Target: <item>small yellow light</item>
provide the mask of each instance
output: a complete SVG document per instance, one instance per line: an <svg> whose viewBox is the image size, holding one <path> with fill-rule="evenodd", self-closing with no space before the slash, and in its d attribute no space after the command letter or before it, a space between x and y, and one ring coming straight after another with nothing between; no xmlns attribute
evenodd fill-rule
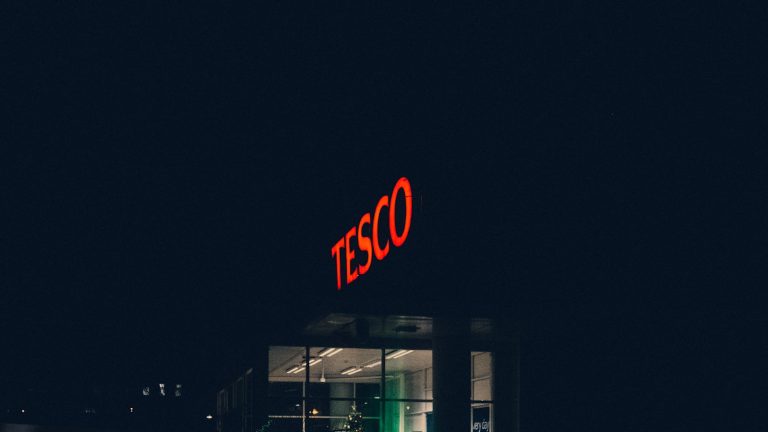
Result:
<svg viewBox="0 0 768 432"><path fill-rule="evenodd" d="M317 415L319 414L319 410L317 408L313 408L311 411L312 416L313 415Z"/></svg>

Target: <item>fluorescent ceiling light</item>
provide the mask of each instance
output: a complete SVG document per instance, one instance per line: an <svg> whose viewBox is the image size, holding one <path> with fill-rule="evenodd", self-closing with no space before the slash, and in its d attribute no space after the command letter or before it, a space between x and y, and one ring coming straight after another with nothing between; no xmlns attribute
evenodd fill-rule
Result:
<svg viewBox="0 0 768 432"><path fill-rule="evenodd" d="M323 359L317 358L312 358L309 362L309 366L312 366L320 362ZM301 366L306 367L307 365L307 363L305 359L300 365Z"/></svg>
<svg viewBox="0 0 768 432"><path fill-rule="evenodd" d="M381 364L381 360L380 360L375 361L375 362L364 365L364 367L369 368L371 368L377 366Z"/></svg>
<svg viewBox="0 0 768 432"><path fill-rule="evenodd" d="M349 367L341 371L341 374L344 375L351 375L362 371L363 369L359 367L351 366L353 367Z"/></svg>
<svg viewBox="0 0 768 432"><path fill-rule="evenodd" d="M342 351L344 349L340 348L325 348L319 352L317 356L324 357L330 357Z"/></svg>
<svg viewBox="0 0 768 432"><path fill-rule="evenodd" d="M396 350L391 352L384 357L387 359L396 359L404 356L408 354L413 352L413 350Z"/></svg>

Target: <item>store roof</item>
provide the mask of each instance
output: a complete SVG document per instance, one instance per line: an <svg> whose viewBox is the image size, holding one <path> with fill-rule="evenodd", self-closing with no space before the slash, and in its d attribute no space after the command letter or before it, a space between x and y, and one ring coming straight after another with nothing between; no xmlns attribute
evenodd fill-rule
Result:
<svg viewBox="0 0 768 432"><path fill-rule="evenodd" d="M312 322L305 327L304 335L315 337L358 338L390 339L401 340L431 340L433 336L433 318L425 316L383 315L344 313L330 313ZM469 322L469 335L475 340L490 340L493 334L493 325L492 320L485 318L472 318Z"/></svg>

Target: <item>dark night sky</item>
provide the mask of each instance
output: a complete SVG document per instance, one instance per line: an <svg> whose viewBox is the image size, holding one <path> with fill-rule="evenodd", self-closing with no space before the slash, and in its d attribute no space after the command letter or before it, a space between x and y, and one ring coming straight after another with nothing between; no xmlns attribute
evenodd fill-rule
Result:
<svg viewBox="0 0 768 432"><path fill-rule="evenodd" d="M529 425L547 427L581 424L607 429L632 425L694 424L701 428L744 424L757 409L752 395L767 389L758 364L766 350L765 298L758 274L765 261L762 206L766 195L765 169L754 169L766 152L752 126L765 120L764 93L757 90L760 74L750 59L758 49L755 11L560 2L526 5L411 5L399 8L278 3L254 6L158 4L147 2L31 5L21 1L3 4L3 106L10 110L3 128L2 213L2 376L5 381L70 383L178 374L215 381L227 360L245 356L235 345L267 324L300 316L328 294L329 247L402 174L421 180L444 239L467 273L477 272L496 308L523 311L530 364L523 386Z"/></svg>

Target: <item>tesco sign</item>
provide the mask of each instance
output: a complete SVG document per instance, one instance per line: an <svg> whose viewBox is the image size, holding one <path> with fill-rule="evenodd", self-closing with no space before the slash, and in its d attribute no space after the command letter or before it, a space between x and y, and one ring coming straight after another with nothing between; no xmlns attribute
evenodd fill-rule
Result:
<svg viewBox="0 0 768 432"><path fill-rule="evenodd" d="M395 247L401 247L406 240L410 229L412 216L412 192L409 180L405 177L401 177L395 184L391 194L382 196L378 201L372 214L369 212L362 215L357 226L352 226L334 245L331 249L331 255L335 258L337 290L341 290L342 284L342 277L341 273L342 255L346 270L345 280L347 285L369 271L374 257L379 261L383 260L390 251L390 244ZM404 221L400 224L403 228L398 232L396 221L396 210L399 205L404 206ZM372 226L370 237L363 234L364 228L368 225ZM357 247L353 247L349 241L356 238ZM383 216L387 219L382 222Z"/></svg>

